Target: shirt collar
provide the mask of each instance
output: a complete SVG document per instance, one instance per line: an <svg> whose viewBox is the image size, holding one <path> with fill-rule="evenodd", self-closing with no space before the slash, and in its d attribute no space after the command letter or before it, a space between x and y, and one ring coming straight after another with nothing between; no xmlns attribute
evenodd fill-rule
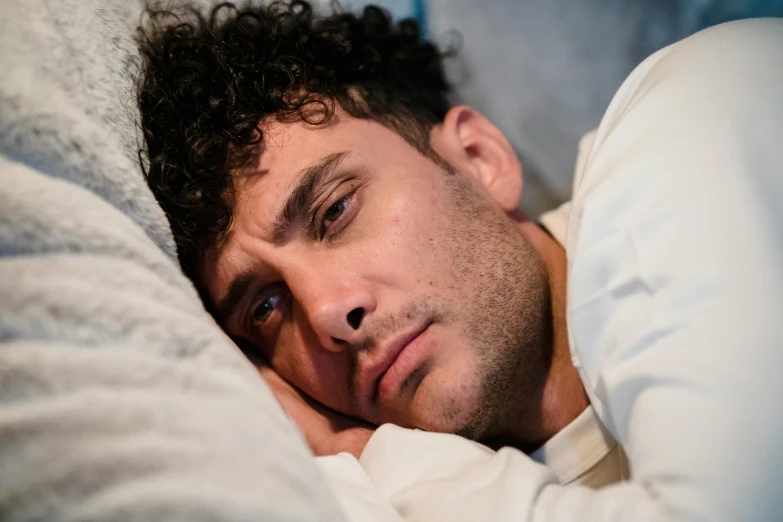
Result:
<svg viewBox="0 0 783 522"><path fill-rule="evenodd" d="M573 481L591 469L607 456L617 443L600 421L592 406L588 406L577 418L530 455L532 459L549 467L557 476L561 484L566 484Z"/></svg>

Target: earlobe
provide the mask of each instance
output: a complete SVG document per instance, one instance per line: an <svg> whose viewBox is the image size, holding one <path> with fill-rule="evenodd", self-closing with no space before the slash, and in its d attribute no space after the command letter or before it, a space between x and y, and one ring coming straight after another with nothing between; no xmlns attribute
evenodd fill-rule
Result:
<svg viewBox="0 0 783 522"><path fill-rule="evenodd" d="M455 106L448 112L441 126L435 131L444 157L457 168L473 176L484 186L505 212L516 211L522 192L523 183L521 167L514 151L501 131L479 113L466 106Z"/></svg>

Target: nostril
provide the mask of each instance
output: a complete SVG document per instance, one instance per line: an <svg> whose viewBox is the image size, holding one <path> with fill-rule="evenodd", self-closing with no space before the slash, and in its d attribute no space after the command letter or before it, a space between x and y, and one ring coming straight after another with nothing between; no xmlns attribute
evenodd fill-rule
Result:
<svg viewBox="0 0 783 522"><path fill-rule="evenodd" d="M354 330L358 329L361 323L364 313L363 308L356 308L347 314L347 322Z"/></svg>

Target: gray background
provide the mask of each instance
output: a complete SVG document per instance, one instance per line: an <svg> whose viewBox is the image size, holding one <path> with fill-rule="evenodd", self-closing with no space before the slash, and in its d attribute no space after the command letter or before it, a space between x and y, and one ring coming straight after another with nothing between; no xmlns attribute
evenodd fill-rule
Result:
<svg viewBox="0 0 783 522"><path fill-rule="evenodd" d="M525 188L522 207L533 215L569 198L578 141L584 133L596 127L611 98L626 76L646 57L661 48L706 27L734 19L761 16L783 16L783 0L424 0L380 0L373 3L385 6L396 16L420 16L423 3L428 36L445 46L462 39L460 57L450 63L450 77L457 87L458 100L476 107L502 129L517 151L525 167ZM344 3L351 8L358 8L367 1L353 0Z"/></svg>

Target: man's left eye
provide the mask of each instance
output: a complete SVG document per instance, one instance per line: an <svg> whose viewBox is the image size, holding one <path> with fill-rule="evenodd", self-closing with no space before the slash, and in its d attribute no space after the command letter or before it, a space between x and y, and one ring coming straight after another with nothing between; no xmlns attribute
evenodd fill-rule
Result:
<svg viewBox="0 0 783 522"><path fill-rule="evenodd" d="M324 214L323 222L326 226L326 222L333 222L337 220L341 216L344 211L346 207L347 202L346 200L347 196L342 198L329 207Z"/></svg>
<svg viewBox="0 0 783 522"><path fill-rule="evenodd" d="M346 213L350 211L353 201L355 193L349 193L342 197L336 201L324 211L321 221L320 229L321 237L323 237L332 225L343 217Z"/></svg>

